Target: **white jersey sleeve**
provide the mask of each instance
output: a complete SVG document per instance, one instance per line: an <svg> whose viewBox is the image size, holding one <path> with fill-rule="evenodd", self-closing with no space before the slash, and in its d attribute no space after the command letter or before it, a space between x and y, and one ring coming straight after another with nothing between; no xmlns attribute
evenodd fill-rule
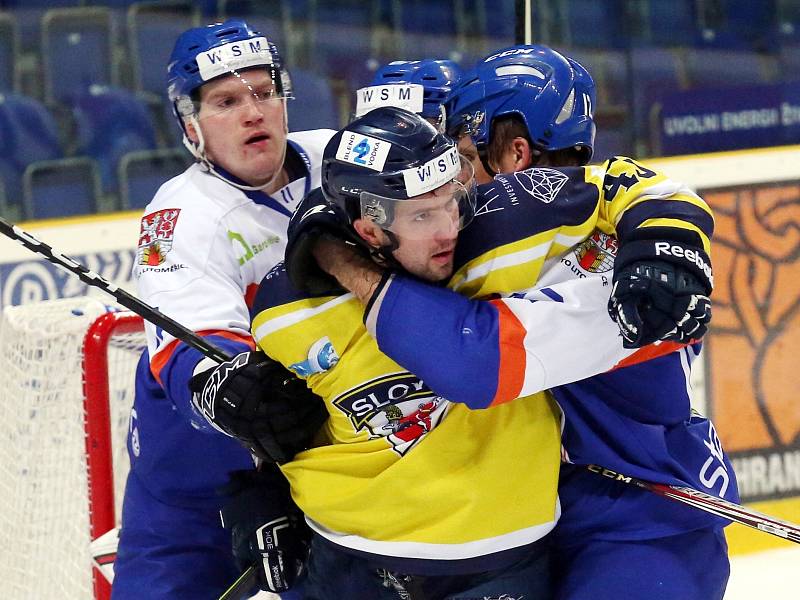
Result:
<svg viewBox="0 0 800 600"><path fill-rule="evenodd" d="M609 278L600 274L586 277L558 277L530 290L491 300L470 300L452 291L420 282L408 277L394 275L379 292L368 313L366 324L382 351L422 379L441 396L467 404L472 408L486 408L557 386L587 378L614 368L673 352L679 346L669 342L658 343L639 350L624 349L616 324L609 317L606 307L610 293Z"/></svg>

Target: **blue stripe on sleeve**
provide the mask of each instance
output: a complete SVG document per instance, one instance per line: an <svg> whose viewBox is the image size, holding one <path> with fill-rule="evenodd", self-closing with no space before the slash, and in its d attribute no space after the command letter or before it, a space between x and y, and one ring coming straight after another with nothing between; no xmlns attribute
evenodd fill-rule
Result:
<svg viewBox="0 0 800 600"><path fill-rule="evenodd" d="M538 290L539 292L557 302L564 303L564 298L559 294L552 289L546 287Z"/></svg>

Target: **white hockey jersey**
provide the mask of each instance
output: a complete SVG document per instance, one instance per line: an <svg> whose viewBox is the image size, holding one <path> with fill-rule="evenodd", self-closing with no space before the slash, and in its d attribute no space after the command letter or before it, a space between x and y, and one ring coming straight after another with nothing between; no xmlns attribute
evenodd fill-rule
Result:
<svg viewBox="0 0 800 600"><path fill-rule="evenodd" d="M214 335L244 342L251 346L249 304L259 282L272 267L284 258L288 221L297 204L310 189L319 186L319 169L324 147L334 132L329 129L288 134L290 152L296 152L305 164L307 175L296 179L271 196L259 191L245 192L234 187L207 172L197 163L163 185L146 208L141 223L139 243L133 272L140 298L190 329L204 335ZM152 371L157 380L175 348L174 338L148 322L146 329Z"/></svg>

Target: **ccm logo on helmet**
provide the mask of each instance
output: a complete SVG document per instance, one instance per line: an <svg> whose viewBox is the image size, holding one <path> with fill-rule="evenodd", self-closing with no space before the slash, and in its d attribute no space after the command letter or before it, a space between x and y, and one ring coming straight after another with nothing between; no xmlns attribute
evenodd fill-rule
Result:
<svg viewBox="0 0 800 600"><path fill-rule="evenodd" d="M510 49L490 56L485 59L484 62L489 62L496 59L508 56L524 54L530 54L534 52L534 49L524 48L519 48L517 49Z"/></svg>
<svg viewBox="0 0 800 600"><path fill-rule="evenodd" d="M700 253L694 250L685 248L679 245L672 245L668 242L656 242L654 247L656 256L664 255L671 256L678 258L684 258L691 263L694 263L705 275L708 279L713 287L713 276L711 267L703 258Z"/></svg>

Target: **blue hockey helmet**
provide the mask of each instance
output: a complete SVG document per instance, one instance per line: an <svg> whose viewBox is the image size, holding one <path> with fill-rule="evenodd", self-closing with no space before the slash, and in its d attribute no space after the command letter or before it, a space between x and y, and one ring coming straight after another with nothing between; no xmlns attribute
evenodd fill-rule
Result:
<svg viewBox="0 0 800 600"><path fill-rule="evenodd" d="M577 62L548 47L540 45L518 45L497 51L478 62L473 70L453 90L446 104L448 119L448 131L455 134L469 133L480 152L490 143L492 119L506 115L518 115L526 125L534 150L547 151L575 147L583 150L584 164L590 161L596 129L592 113L596 100L595 85L588 71Z"/></svg>
<svg viewBox="0 0 800 600"><path fill-rule="evenodd" d="M235 73L248 68L263 65L275 73L275 83L281 95L291 97L291 83L286 74L282 60L276 46L261 33L242 20L232 19L227 21L187 30L178 37L168 63L168 96L173 103L182 97L189 97L191 93L210 80L218 77Z"/></svg>
<svg viewBox="0 0 800 600"><path fill-rule="evenodd" d="M324 150L321 172L321 188L328 202L339 209L338 213L346 216L350 224L358 218L372 219L385 230L396 232L394 226L400 205L411 206L419 197L455 199L449 204L455 225L462 229L474 216L475 190L472 166L458 154L457 144L452 138L438 131L422 116L397 107L386 106L377 108L356 119L333 136ZM427 217L415 219L418 230L424 235ZM408 235L408 228L402 234Z"/></svg>
<svg viewBox="0 0 800 600"><path fill-rule="evenodd" d="M369 86L357 91L356 117L361 116L370 110L379 106L394 105L416 112L436 123L443 120L442 107L447 97L460 78L463 71L454 61L442 59L425 59L416 61L393 61L379 68L376 72ZM401 86L421 86L418 93L406 91L403 98L399 97ZM381 86L398 85L398 91L394 94L380 90Z"/></svg>

